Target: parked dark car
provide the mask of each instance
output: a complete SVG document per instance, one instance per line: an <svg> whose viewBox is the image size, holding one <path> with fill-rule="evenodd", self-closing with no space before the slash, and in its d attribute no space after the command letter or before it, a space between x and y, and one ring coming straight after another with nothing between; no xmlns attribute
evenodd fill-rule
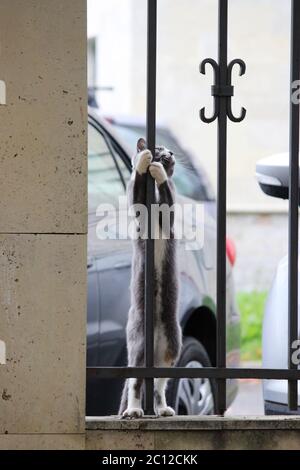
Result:
<svg viewBox="0 0 300 470"><path fill-rule="evenodd" d="M125 331L130 300L129 289L132 247L129 239L100 240L97 234L97 225L99 221L96 211L98 205L106 203L118 208L118 197L124 195L131 171L131 158L130 141L123 132L123 141L116 129L91 109L89 113L88 160L89 228L88 239L88 308L87 331L87 366L126 366L126 344ZM179 155L174 177L178 193L178 203L200 201L204 203L204 226L198 228L204 231L204 246L197 250L187 250L183 242L179 242L180 281L181 281L179 315L184 337L182 352L177 365L188 367L204 367L216 364L216 314L215 310L216 242L215 202L207 179L188 153L183 150L178 142L167 129L158 129L157 143L166 146ZM169 381L168 392L169 404L174 407L178 414L213 414L215 406L215 381L211 379L175 379ZM86 416L117 414L123 381L119 379L99 379L88 377L87 383ZM232 265L234 261L229 242L228 247L227 278L227 364L230 368L239 366L240 322L238 310L235 302ZM227 380L227 406L231 404L237 392L237 383L233 380ZM108 219L112 221L107 230L118 230L108 205ZM118 209L119 216L127 209L125 204ZM143 127L140 136L145 135Z"/></svg>

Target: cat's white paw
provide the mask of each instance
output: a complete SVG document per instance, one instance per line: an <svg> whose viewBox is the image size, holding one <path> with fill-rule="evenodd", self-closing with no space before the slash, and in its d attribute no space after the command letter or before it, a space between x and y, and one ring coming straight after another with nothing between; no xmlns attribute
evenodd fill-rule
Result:
<svg viewBox="0 0 300 470"><path fill-rule="evenodd" d="M122 418L127 419L137 419L143 417L144 413L142 409L140 408L128 408L123 412L122 417Z"/></svg>
<svg viewBox="0 0 300 470"><path fill-rule="evenodd" d="M152 160L152 156L151 152L147 149L139 153L138 157L138 161L136 167L136 171L141 175L146 173L150 164Z"/></svg>
<svg viewBox="0 0 300 470"><path fill-rule="evenodd" d="M151 175L155 180L158 186L159 186L167 180L167 175L165 170L163 166L160 162L153 162L149 167L149 171Z"/></svg>
<svg viewBox="0 0 300 470"><path fill-rule="evenodd" d="M156 411L157 416L162 417L174 416L175 414L175 413L174 409L169 406L165 406L167 407L158 407Z"/></svg>

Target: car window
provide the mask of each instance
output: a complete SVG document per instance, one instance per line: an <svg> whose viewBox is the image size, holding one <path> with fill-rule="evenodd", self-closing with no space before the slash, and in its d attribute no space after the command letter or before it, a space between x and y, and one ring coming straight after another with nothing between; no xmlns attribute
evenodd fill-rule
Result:
<svg viewBox="0 0 300 470"><path fill-rule="evenodd" d="M125 194L125 186L120 176L120 173L116 165L116 155L112 155L110 148L108 146L106 141L101 133L93 126L89 123L88 130L88 197L89 213L96 211L99 204L106 203L117 204L118 200L118 197ZM121 160L118 155L117 160L119 164Z"/></svg>
<svg viewBox="0 0 300 470"><path fill-rule="evenodd" d="M131 174L131 173L128 167L120 156L115 148L115 146L112 146L112 148L116 157L117 163L120 171L122 175L123 180L126 186L130 178Z"/></svg>
<svg viewBox="0 0 300 470"><path fill-rule="evenodd" d="M190 165L181 161L177 158L174 174L174 181L178 192L183 195L191 198L197 200L206 200L207 198L206 193L204 189L198 174L196 173L194 168Z"/></svg>
<svg viewBox="0 0 300 470"><path fill-rule="evenodd" d="M176 188L179 194L201 201L209 200L213 199L212 192L209 184L205 180L205 174L195 169L191 160L187 154L178 144L177 142L170 133L161 129L157 129L156 136L156 142L168 148L174 152L176 159L176 163L174 175L174 180ZM145 128L139 126L129 125L131 126L114 124L116 130L120 136L134 152L136 148L136 143L139 138L145 136Z"/></svg>

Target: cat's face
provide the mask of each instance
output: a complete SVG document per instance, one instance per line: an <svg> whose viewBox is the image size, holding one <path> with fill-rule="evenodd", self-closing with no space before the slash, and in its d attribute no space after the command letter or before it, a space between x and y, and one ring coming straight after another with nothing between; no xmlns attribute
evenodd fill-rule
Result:
<svg viewBox="0 0 300 470"><path fill-rule="evenodd" d="M175 159L173 152L163 146L159 146L155 147L155 153L154 160L155 162L159 162L163 165L168 176L171 177L173 174L176 160ZM137 143L137 151L139 152L146 149L146 143L144 139L140 138Z"/></svg>

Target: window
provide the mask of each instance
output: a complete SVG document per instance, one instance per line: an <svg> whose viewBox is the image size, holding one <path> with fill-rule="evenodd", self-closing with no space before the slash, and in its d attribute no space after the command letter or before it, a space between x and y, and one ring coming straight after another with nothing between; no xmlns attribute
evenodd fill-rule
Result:
<svg viewBox="0 0 300 470"><path fill-rule="evenodd" d="M176 162L174 176L174 180L176 188L179 194L200 201L214 200L214 196L209 182L204 172L198 165L196 169L189 154L181 147L171 133L163 128L158 128L156 134L156 141L158 145L163 145L173 151L176 158ZM118 133L132 150L132 152L136 152L136 143L138 139L146 134L146 130L144 126L126 125L113 123Z"/></svg>
<svg viewBox="0 0 300 470"><path fill-rule="evenodd" d="M106 140L100 132L93 126L89 123L88 130L88 191L89 213L95 212L99 204L106 203L117 205L118 201L118 197L125 194L125 183L122 179L124 174L124 170L122 176L118 165L121 160L119 156L111 152ZM127 169L128 177L129 173Z"/></svg>
<svg viewBox="0 0 300 470"><path fill-rule="evenodd" d="M96 76L97 76L96 72L97 68L96 57L96 38L92 37L94 38L89 38L87 44L87 60L88 82L88 87L95 87L97 82Z"/></svg>
<svg viewBox="0 0 300 470"><path fill-rule="evenodd" d="M125 164L123 158L120 156L116 147L113 143L112 146L112 151L114 152L115 158L117 162L118 167L121 173L123 181L126 187L128 182L130 178L131 173L128 167L129 166Z"/></svg>

